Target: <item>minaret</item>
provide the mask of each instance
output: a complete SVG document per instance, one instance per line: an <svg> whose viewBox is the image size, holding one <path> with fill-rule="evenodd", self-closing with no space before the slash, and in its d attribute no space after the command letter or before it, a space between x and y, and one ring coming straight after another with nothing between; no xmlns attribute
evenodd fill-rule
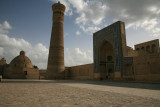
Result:
<svg viewBox="0 0 160 107"><path fill-rule="evenodd" d="M65 6L59 2L57 3L52 5L53 15L52 31L51 36L50 45L48 61L47 72L47 79L63 79L64 77L64 69L65 71L64 62L64 45L63 28L64 14L65 10Z"/></svg>

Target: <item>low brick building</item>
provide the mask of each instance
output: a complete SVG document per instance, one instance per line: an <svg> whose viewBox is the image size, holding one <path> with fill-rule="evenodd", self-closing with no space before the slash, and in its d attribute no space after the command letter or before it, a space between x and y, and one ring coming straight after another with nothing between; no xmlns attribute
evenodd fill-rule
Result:
<svg viewBox="0 0 160 107"><path fill-rule="evenodd" d="M39 79L39 70L36 66L35 67L32 63L30 59L26 56L24 51L21 51L19 56L15 57L10 63L11 64L4 64L0 65L4 68L2 69L1 70L3 77L3 78L14 79Z"/></svg>

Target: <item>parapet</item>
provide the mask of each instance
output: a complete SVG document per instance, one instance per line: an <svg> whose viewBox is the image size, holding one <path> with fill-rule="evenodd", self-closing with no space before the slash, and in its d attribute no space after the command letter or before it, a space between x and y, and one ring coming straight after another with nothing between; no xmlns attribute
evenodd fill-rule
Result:
<svg viewBox="0 0 160 107"><path fill-rule="evenodd" d="M54 4L53 3L52 8L53 12L60 11L62 11L64 14L65 8L65 6L59 2Z"/></svg>

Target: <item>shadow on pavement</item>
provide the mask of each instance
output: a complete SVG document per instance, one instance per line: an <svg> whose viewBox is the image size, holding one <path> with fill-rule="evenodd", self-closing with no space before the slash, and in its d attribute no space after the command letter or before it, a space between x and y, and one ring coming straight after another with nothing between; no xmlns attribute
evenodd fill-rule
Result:
<svg viewBox="0 0 160 107"><path fill-rule="evenodd" d="M100 81L96 80L98 81L94 80L31 80L15 79L3 79L1 83L0 81L0 85L2 83L36 83L40 84L38 83L42 84L40 83L44 84L53 83L51 84L55 83L72 84L84 84L97 85L110 86L119 87L134 88L147 89L156 90L160 90L160 83L141 83L135 82L119 81L114 81L104 80Z"/></svg>

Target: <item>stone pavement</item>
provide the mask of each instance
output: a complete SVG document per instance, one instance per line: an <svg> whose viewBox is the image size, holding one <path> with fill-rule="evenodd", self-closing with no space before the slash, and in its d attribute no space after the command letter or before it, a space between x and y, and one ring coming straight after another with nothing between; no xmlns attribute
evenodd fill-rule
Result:
<svg viewBox="0 0 160 107"><path fill-rule="evenodd" d="M160 107L160 84L136 83L119 82L99 81L86 81L64 80L30 80L6 80L2 79L4 80L0 83L0 107L129 107Z"/></svg>

